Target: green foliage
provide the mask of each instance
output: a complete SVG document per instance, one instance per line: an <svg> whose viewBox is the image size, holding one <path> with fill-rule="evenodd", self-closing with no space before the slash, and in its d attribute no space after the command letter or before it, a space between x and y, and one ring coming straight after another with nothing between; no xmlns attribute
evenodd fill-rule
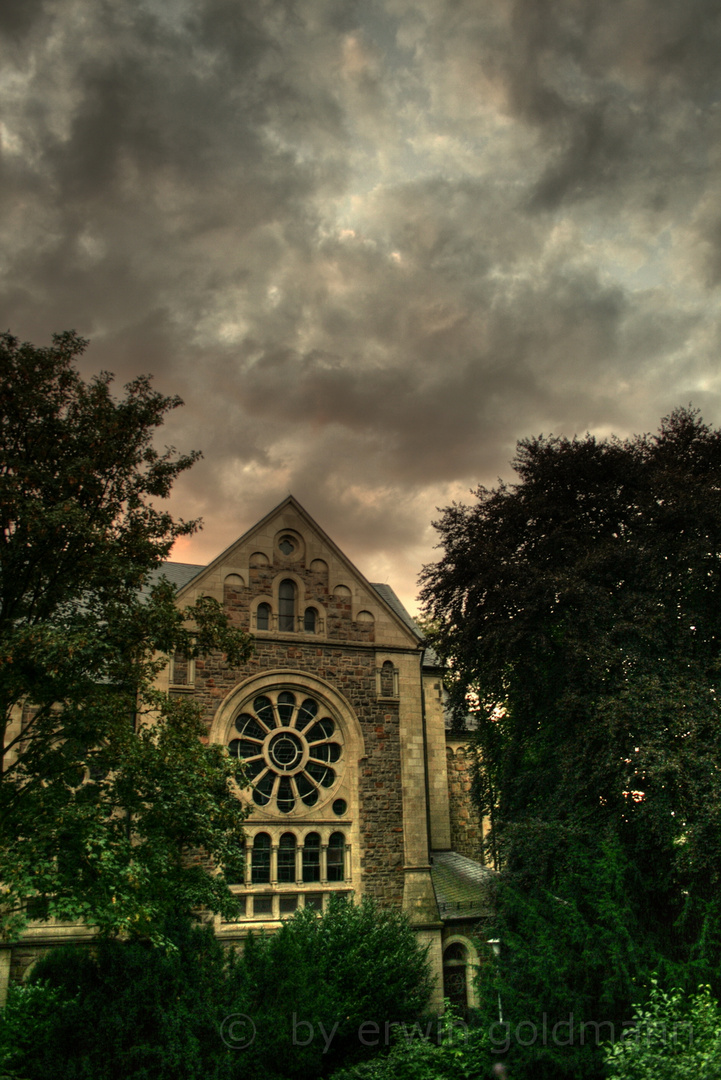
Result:
<svg viewBox="0 0 721 1080"><path fill-rule="evenodd" d="M427 1004L431 986L425 954L403 916L377 909L369 900L358 906L336 899L321 916L301 911L272 935L250 936L242 954L225 953L209 928L191 928L186 918L163 927L164 948L148 942L105 940L92 951L65 947L50 953L35 965L28 985L13 988L0 1023L0 1066L17 1070L32 1080L53 1076L60 1080L236 1080L314 1080L384 1049L398 1024L411 1031Z"/></svg>
<svg viewBox="0 0 721 1080"><path fill-rule="evenodd" d="M320 918L308 910L300 911L272 935L250 936L235 971L233 997L239 1011L252 1017L258 1031L254 1044L242 1052L244 1075L264 1080L282 1076L285 1080L314 1080L339 1066L368 1056L384 1045L387 1024L415 1022L423 1012L430 998L431 982L425 954L403 915L380 909L367 898L359 905L334 897Z"/></svg>
<svg viewBox="0 0 721 1080"><path fill-rule="evenodd" d="M479 1030L469 1028L453 1011L446 1001L446 1008L442 1017L412 1024L401 1024L394 1028L389 1052L349 1068L343 1068L333 1074L332 1080L474 1080L478 1077L490 1074L492 1056L486 1034Z"/></svg>
<svg viewBox="0 0 721 1080"><path fill-rule="evenodd" d="M721 432L710 428L691 410L679 410L664 420L658 434L620 440L537 438L520 442L515 463L519 483L478 490L475 506L451 506L438 524L444 549L442 560L424 570L424 598L432 624L431 643L448 660L455 706L477 713L480 762L475 798L494 823L488 845L507 882L499 893L497 936L504 942L503 991L522 1019L573 1007L592 1020L614 1020L630 1008L635 983L657 969L668 986L721 982L721 871L719 817L721 802ZM559 1075L580 1076L582 1067L569 1050L547 1067Z"/></svg>
<svg viewBox="0 0 721 1080"><path fill-rule="evenodd" d="M566 1077L582 1080L602 1075L601 1042L620 1030L629 1013L629 1002L636 992L636 977L647 965L642 934L627 893L628 871L622 852L613 840L602 842L593 850L567 836L564 872L558 874L553 888L517 888L502 876L497 888L494 934L502 941L498 962L486 968L479 989L481 1019L497 1051L505 1049L511 1075L539 1080ZM505 1023L497 1024L499 995ZM541 847L546 839L539 828L537 841Z"/></svg>
<svg viewBox="0 0 721 1080"><path fill-rule="evenodd" d="M654 983L647 1005L634 1008L633 1026L626 1030L625 1037L606 1047L605 1057L607 1080L715 1080L721 1073L721 1011L708 986L701 987L695 995L685 996L678 988L667 993Z"/></svg>
<svg viewBox="0 0 721 1080"><path fill-rule="evenodd" d="M478 505L449 507L439 525L446 555L425 571L425 602L438 624L431 641L452 663L456 696L465 701L470 693L478 714L484 763L496 803L497 837L504 863L514 869L519 831L525 822L587 823L594 830L607 823L656 861L662 852L669 874L693 872L709 896L721 871L707 847L716 832L721 780L721 729L717 688L721 650L721 433L709 429L692 413L680 411L665 421L659 434L622 442L539 438L518 444L518 485L478 491Z"/></svg>
<svg viewBox="0 0 721 1080"><path fill-rule="evenodd" d="M139 942L104 941L93 951L70 947L57 949L38 962L27 985L12 987L0 1024L0 1061L30 1080L44 1080L49 1076L64 1080L225 1080L230 1076L231 1059L219 1032L227 1010L226 959L211 930L181 924L166 928L165 937L173 946L159 949Z"/></svg>
<svg viewBox="0 0 721 1080"><path fill-rule="evenodd" d="M219 605L208 597L182 612L177 608L173 587L157 575L175 540L194 531L198 523L177 521L157 504L169 495L173 482L198 456L156 451L153 441L167 413L181 403L156 392L144 376L127 385L123 399L115 400L107 373L84 383L73 364L87 344L72 333L56 336L52 348L40 349L0 335L0 796L1 932L8 938L22 931L29 902L36 914L85 919L107 933L153 935L169 910L178 904L231 910L232 899L223 882L193 857L200 849L219 866L231 862L241 831L244 812L235 798L237 768L217 748L201 746L199 714L190 704L167 700L152 689L168 653L178 649L192 656L216 650L235 663L248 655L249 638L231 625Z"/></svg>

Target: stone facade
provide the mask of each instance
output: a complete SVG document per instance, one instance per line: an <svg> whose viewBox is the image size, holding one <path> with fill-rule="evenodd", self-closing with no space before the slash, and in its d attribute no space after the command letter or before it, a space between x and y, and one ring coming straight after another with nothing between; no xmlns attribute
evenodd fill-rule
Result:
<svg viewBox="0 0 721 1080"><path fill-rule="evenodd" d="M450 737L447 741L447 767L449 798L451 849L474 860L483 861L482 843L485 830L484 825L471 799L473 759L472 752L460 739Z"/></svg>
<svg viewBox="0 0 721 1080"><path fill-rule="evenodd" d="M189 695L202 705L208 738L244 759L251 782L244 795L252 810L245 827L245 875L233 888L244 899L245 916L231 923L216 921L216 932L227 943L240 943L251 929L272 928L298 907L323 908L333 893L375 897L380 903L404 910L428 950L437 974L437 1004L442 991L444 926L432 877L433 852L456 851L477 860L480 828L467 805L469 782L467 763L459 748L452 752L447 769L442 674L433 657L426 653L419 631L388 586L372 586L291 496L206 567L170 563L166 572L178 587L178 602L185 606L204 594L222 602L234 622L254 636L254 651L243 667L230 667L220 654L199 659L172 658L158 686L172 695ZM53 937L53 926L35 928L4 962L15 976Z"/></svg>

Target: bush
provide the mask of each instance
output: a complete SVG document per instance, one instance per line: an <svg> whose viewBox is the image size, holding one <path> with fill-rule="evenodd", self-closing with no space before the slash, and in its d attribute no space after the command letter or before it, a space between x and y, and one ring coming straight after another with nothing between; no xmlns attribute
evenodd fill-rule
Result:
<svg viewBox="0 0 721 1080"><path fill-rule="evenodd" d="M686 996L676 989L666 992L654 984L648 1004L634 1008L634 1027L627 1030L623 1039L605 1048L605 1059L608 1080L716 1080L721 1074L721 1011L708 986L701 987L695 995Z"/></svg>
<svg viewBox="0 0 721 1080"><path fill-rule="evenodd" d="M471 1080L490 1074L492 1061L488 1038L482 1030L469 1028L446 1003L446 1009L442 1017L420 1024L409 1025L403 1024L394 1029L394 1041L390 1051L371 1060L336 1072L330 1080Z"/></svg>
<svg viewBox="0 0 721 1080"><path fill-rule="evenodd" d="M58 948L38 962L27 985L13 988L0 1023L0 1065L30 1080L199 1080L312 1080L378 1052L388 1042L393 1023L414 1023L427 1006L432 986L425 954L403 915L379 909L367 899L359 905L334 899L322 916L302 910L272 934L250 935L242 954L226 953L209 929L192 928L184 921L166 932L175 947L163 949L148 944L112 941L99 944L95 949Z"/></svg>
<svg viewBox="0 0 721 1080"><path fill-rule="evenodd" d="M133 1080L225 1080L229 1076L230 1056L220 1036L220 1024L227 1011L226 957L210 930L183 925L170 931L176 947L162 949L136 942L103 942L93 951L75 947L58 948L37 962L27 985L12 987L0 1023L0 1059L4 1067L32 1080Z"/></svg>
<svg viewBox="0 0 721 1080"><path fill-rule="evenodd" d="M493 937L501 939L500 960L488 968L479 988L481 1020L499 1047L507 1042L508 1067L514 1080L599 1080L603 1075L602 1041L623 1030L622 1023L630 1017L635 992L658 963L658 956L643 939L639 913L632 908L625 885L631 870L616 843L582 844L575 838L558 847L559 868L551 890L531 883L501 880L497 889ZM504 1023L497 1022L500 994ZM539 830L539 846L549 838Z"/></svg>
<svg viewBox="0 0 721 1080"><path fill-rule="evenodd" d="M231 976L233 1000L238 1011L251 1017L258 1033L252 1045L238 1054L242 1078L316 1080L340 1066L369 1057L389 1041L393 1023L414 1023L428 1006L432 983L426 957L406 919L399 913L380 909L367 898L359 905L334 897L321 917L308 910L299 911L274 934L251 935Z"/></svg>

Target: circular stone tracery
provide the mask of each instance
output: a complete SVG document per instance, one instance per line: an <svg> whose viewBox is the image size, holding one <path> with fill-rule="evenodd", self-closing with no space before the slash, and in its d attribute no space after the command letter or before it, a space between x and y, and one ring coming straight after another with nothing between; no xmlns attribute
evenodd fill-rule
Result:
<svg viewBox="0 0 721 1080"><path fill-rule="evenodd" d="M305 750L299 739L288 732L284 731L271 739L268 750L269 757L272 763L285 772L292 770L299 764Z"/></svg>
<svg viewBox="0 0 721 1080"><path fill-rule="evenodd" d="M228 749L231 755L243 759L246 773L251 784L253 801L259 806L288 813L297 808L312 807L329 795L339 779L343 753L342 733L339 725L315 699L287 691L269 691L246 703L235 721L235 729L241 737L230 740Z"/></svg>

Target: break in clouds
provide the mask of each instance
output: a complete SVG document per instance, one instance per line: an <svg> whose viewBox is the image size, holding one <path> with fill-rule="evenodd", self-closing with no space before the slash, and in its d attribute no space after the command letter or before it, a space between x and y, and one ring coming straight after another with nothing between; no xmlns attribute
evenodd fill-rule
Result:
<svg viewBox="0 0 721 1080"><path fill-rule="evenodd" d="M152 371L160 388L186 399L165 433L177 446L202 448L205 459L178 485L173 510L186 518L203 514L206 531L176 554L190 562L209 559L291 490L373 580L389 580L411 605L420 564L432 558L434 508L506 475L517 439L530 434L650 430L674 407L694 402L709 422L720 424L718 359L721 262L721 12L710 0L412 0L133 0L7 0L1 7L0 303L4 329L43 345L54 330L74 328L92 340L84 371L113 370L120 381Z"/></svg>

